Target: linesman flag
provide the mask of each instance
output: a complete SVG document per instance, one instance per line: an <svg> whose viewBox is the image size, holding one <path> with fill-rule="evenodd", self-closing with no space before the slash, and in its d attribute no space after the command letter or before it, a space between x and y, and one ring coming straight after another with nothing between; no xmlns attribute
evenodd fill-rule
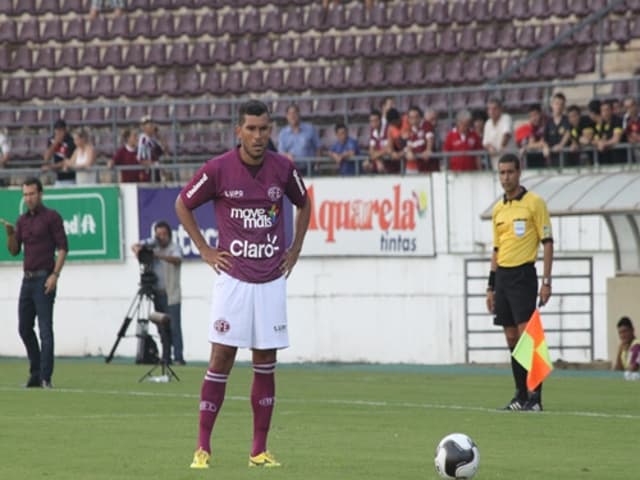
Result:
<svg viewBox="0 0 640 480"><path fill-rule="evenodd" d="M553 368L548 349L540 316L539 310L537 308L532 315L515 348L511 356L528 371L527 378L527 389L532 392L551 372Z"/></svg>

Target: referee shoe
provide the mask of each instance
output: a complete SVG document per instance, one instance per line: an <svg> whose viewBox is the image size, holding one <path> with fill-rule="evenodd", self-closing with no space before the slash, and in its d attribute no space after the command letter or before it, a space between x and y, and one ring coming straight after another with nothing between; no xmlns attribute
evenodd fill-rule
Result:
<svg viewBox="0 0 640 480"><path fill-rule="evenodd" d="M525 404L524 404L517 399L517 397L514 397L506 406L502 408L502 410L509 411L519 411L524 410L524 408Z"/></svg>

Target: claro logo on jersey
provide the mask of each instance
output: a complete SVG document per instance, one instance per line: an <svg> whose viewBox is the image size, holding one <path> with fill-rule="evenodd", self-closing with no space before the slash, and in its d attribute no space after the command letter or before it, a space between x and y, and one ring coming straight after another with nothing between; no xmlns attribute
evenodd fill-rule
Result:
<svg viewBox="0 0 640 480"><path fill-rule="evenodd" d="M207 173L203 173L201 178L186 192L186 197L190 200L193 196L202 186L208 179Z"/></svg>
<svg viewBox="0 0 640 480"><path fill-rule="evenodd" d="M267 234L266 243L255 243L244 240L236 239L231 242L229 250L233 256L255 259L273 258L281 248L277 244L278 235L273 235Z"/></svg>
<svg viewBox="0 0 640 480"><path fill-rule="evenodd" d="M274 226L278 218L279 210L275 204L268 210L261 208L231 208L230 213L230 218L235 220L239 219L243 221L243 227L246 229L259 229L270 228Z"/></svg>

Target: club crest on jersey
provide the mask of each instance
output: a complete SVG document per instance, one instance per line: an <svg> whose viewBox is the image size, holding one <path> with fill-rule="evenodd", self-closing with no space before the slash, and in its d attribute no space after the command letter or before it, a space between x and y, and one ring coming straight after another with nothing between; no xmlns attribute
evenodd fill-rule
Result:
<svg viewBox="0 0 640 480"><path fill-rule="evenodd" d="M229 331L230 329L230 325L226 320L222 319L219 319L214 322L214 328L217 332L221 333L225 333Z"/></svg>
<svg viewBox="0 0 640 480"><path fill-rule="evenodd" d="M274 185L269 188L267 193L270 200L274 202L278 200L283 196L283 192L281 188L277 186Z"/></svg>

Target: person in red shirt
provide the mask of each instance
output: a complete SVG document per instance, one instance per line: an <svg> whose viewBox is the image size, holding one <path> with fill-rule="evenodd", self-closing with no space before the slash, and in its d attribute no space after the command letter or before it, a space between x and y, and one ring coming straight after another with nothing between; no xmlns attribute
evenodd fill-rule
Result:
<svg viewBox="0 0 640 480"><path fill-rule="evenodd" d="M444 143L443 150L446 152L458 152L462 153L482 149L481 139L471 127L471 113L467 110L461 110L456 116L456 126L448 133ZM468 171L481 169L481 157L470 155L460 155L448 157L449 169L455 171Z"/></svg>
<svg viewBox="0 0 640 480"><path fill-rule="evenodd" d="M624 100L625 115L623 119L623 125L626 141L630 143L636 144L640 143L640 117L638 114L638 108L636 100L632 97L629 97Z"/></svg>
<svg viewBox="0 0 640 480"><path fill-rule="evenodd" d="M376 109L372 109L369 116L370 135L369 140L369 160L362 166L366 172L379 173L384 173L384 165L383 161L387 153L386 147L387 141L386 129L382 126L382 119L381 112Z"/></svg>
<svg viewBox="0 0 640 480"><path fill-rule="evenodd" d="M410 106L407 116L408 120L408 125L407 140L405 148L405 173L410 174L418 173L420 164L426 164L432 151L433 139L433 134L427 139L427 131L423 128L422 113L421 109L416 106Z"/></svg>
<svg viewBox="0 0 640 480"><path fill-rule="evenodd" d="M427 142L426 150L431 153L437 150L436 139L435 135L437 120L437 113L433 109L427 108L424 114L424 119L422 123L422 128L424 132L426 142ZM425 172L440 171L440 160L437 158L431 158L427 157L426 159L419 162L419 172Z"/></svg>
<svg viewBox="0 0 640 480"><path fill-rule="evenodd" d="M147 165L151 165L151 160L140 161L137 156L138 136L136 129L127 129L123 130L122 139L123 145L116 151L113 157L108 164L109 168L116 166ZM150 171L141 169L128 169L120 171L120 182L125 183L148 182L150 179Z"/></svg>
<svg viewBox="0 0 640 480"><path fill-rule="evenodd" d="M402 116L396 108L392 108L387 111L386 118L387 122L387 142L386 146L388 159L384 161L385 172L393 174L400 173L401 167L401 163L404 157L404 151L406 144L406 140L403 136L402 127Z"/></svg>

